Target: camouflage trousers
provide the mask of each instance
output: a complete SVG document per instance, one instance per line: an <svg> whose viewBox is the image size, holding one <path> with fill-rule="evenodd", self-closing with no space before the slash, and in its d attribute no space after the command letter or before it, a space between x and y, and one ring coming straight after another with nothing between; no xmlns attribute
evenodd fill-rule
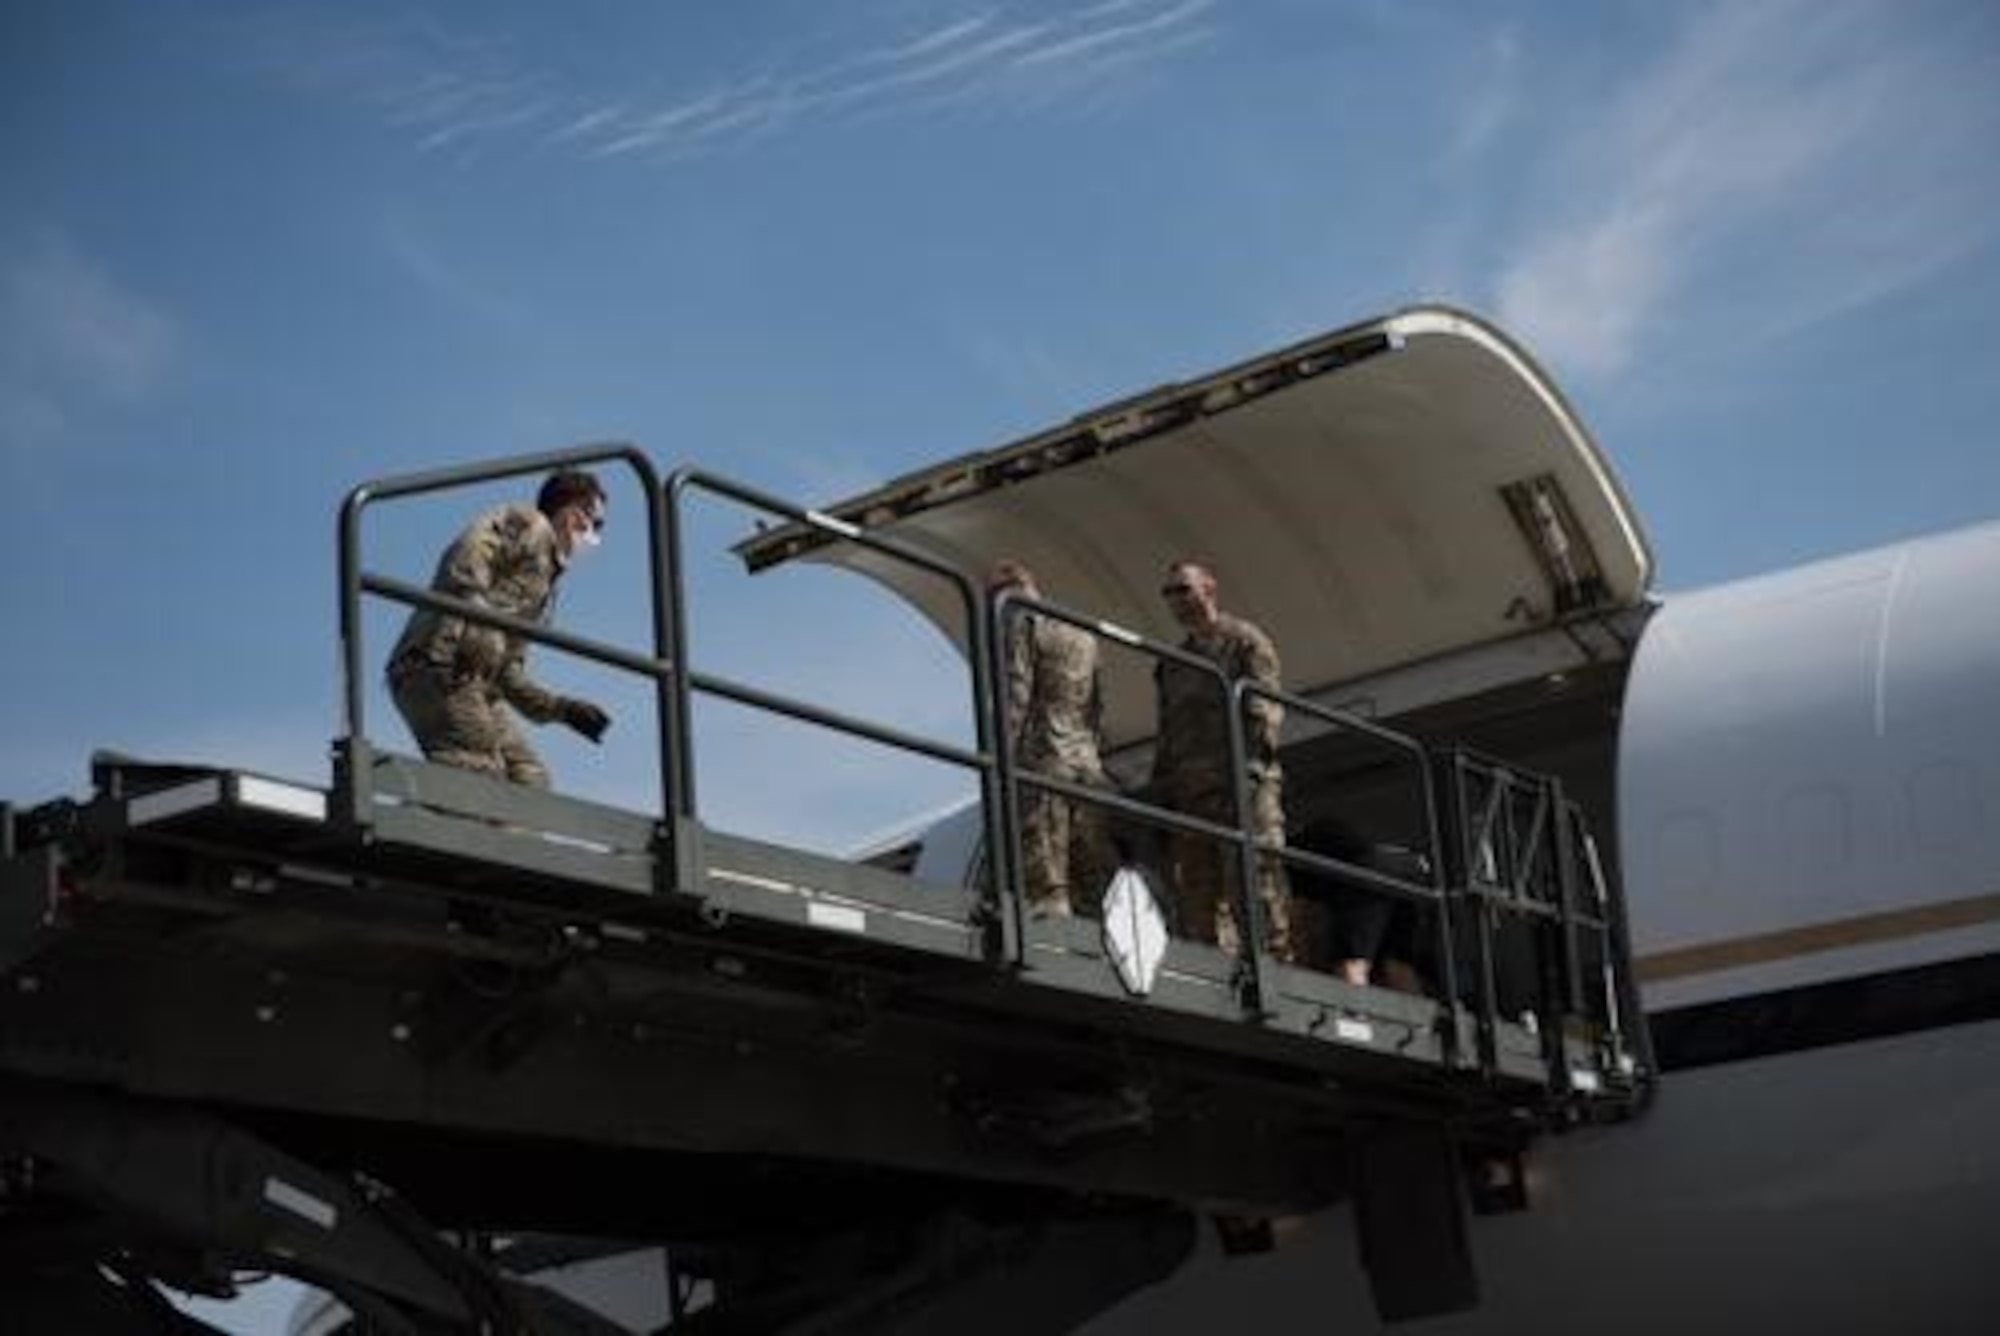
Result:
<svg viewBox="0 0 2000 1336"><path fill-rule="evenodd" d="M1080 914L1096 917L1096 902L1115 867L1105 809L1023 783L1019 791L1021 872L1024 895L1030 910L1059 915ZM1044 766L1037 773L1095 787L1109 787L1101 770L1059 766Z"/></svg>
<svg viewBox="0 0 2000 1336"><path fill-rule="evenodd" d="M509 707L492 683L476 680L450 684L442 673L420 664L392 670L389 681L392 700L426 758L437 763L486 774L536 788L550 788L550 773L523 735Z"/></svg>
<svg viewBox="0 0 2000 1336"><path fill-rule="evenodd" d="M1177 832L1169 838L1168 849L1181 933L1191 939L1212 942L1227 954L1239 954L1243 943L1237 918L1238 848L1233 843L1203 835ZM1256 861L1254 892L1265 919L1266 949L1277 959L1288 962L1295 960L1290 904L1283 867L1276 858L1261 854ZM1236 824L1235 801L1223 777L1205 777L1197 782L1174 784L1174 807L1181 812L1225 827ZM1282 774L1269 772L1251 777L1249 833L1262 841L1283 843Z"/></svg>

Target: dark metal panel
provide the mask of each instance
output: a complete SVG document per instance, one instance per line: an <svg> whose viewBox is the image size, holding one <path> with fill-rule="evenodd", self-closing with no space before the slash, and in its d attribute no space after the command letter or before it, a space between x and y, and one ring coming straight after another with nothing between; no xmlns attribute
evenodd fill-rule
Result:
<svg viewBox="0 0 2000 1336"><path fill-rule="evenodd" d="M522 890L533 892L533 879L542 879L561 888L598 888L649 896L655 888L655 860L650 853L633 852L610 855L595 849L551 842L530 831L506 829L480 820L437 812L414 805L378 807L373 830L379 844L416 849L522 875Z"/></svg>
<svg viewBox="0 0 2000 1336"><path fill-rule="evenodd" d="M500 834L516 834L506 828L514 825L531 832L546 832L577 843L597 845L620 852L650 852L659 828L657 820L650 816L526 786L455 767L416 761L374 752L373 784L376 797L490 820ZM512 847L511 841L497 847Z"/></svg>
<svg viewBox="0 0 2000 1336"><path fill-rule="evenodd" d="M827 933L830 943L843 939L907 946L969 960L984 959L984 944L976 919L977 897L970 891L920 882L861 863L855 863L708 830L702 835L697 887L709 916L746 915L815 929Z"/></svg>
<svg viewBox="0 0 2000 1336"><path fill-rule="evenodd" d="M1239 1209L1303 1209L1327 1201L1337 1188L1337 1165L1322 1152L1335 1125L1285 1117L1267 1094L1204 1085L1183 1097L1162 1086L1143 1120L1111 1125L1092 1111L1117 1105L1119 1070L1088 1066L1040 1044L1023 1053L981 1043L968 1032L912 1028L878 1013L845 1030L838 1010L795 1016L677 996L650 1004L612 977L453 974L426 990L374 988L345 977L295 975L245 961L235 966L198 956L93 957L46 960L38 995L6 999L0 1018L0 1062L13 1073L102 1083L137 1094L306 1112L375 1125L405 1123L469 1135L553 1138L626 1150L778 1155L944 1174L973 1181L1038 1183L1065 1190L1184 1200ZM432 1046L427 1030L448 1023L435 990L474 986L495 1023ZM77 1008L88 1007L96 1041L84 1052L74 1042Z"/></svg>

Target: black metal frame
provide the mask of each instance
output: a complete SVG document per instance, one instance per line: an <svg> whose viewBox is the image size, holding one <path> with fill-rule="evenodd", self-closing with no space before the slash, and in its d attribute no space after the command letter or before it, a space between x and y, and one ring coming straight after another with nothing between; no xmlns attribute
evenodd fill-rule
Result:
<svg viewBox="0 0 2000 1336"><path fill-rule="evenodd" d="M1477 1067L1492 1081L1510 1073L1502 1049L1494 938L1501 922L1553 924L1554 943L1537 942L1536 969L1551 973L1535 994L1549 1022L1538 1033L1549 1086L1557 1095L1570 1091L1568 1021L1575 1017L1600 1027L1613 1060L1627 1055L1620 1010L1629 1010L1631 985L1608 898L1596 916L1578 911L1581 817L1557 783L1460 750L1436 757L1418 741L1360 717L1251 681L1232 681L1208 658L1009 589L989 596L970 574L932 553L699 469L681 468L662 481L648 458L634 446L608 443L379 480L350 491L340 514L340 628L343 648L345 733L336 743L336 813L365 835L376 818L375 756L366 737L361 601L369 595L457 616L654 680L662 803L654 825L652 890L702 896L701 877L675 857L675 832L700 819L693 741L693 698L700 693L973 771L977 775L986 872L969 922L989 966L1026 969L1029 944L1018 846L1023 788L1049 792L1160 828L1226 843L1238 862L1233 894L1243 943L1231 976L1241 1015L1273 1017L1282 979L1256 889L1260 861L1319 874L1364 892L1420 905L1435 925L1442 1052L1451 1068ZM970 750L692 668L689 658L684 555L685 507L701 494L821 532L921 570L954 591L967 633L975 738ZM650 656L512 617L369 571L361 563L362 515L376 502L604 461L633 469L645 494L651 563L653 652ZM1008 629L1026 616L1050 618L1133 653L1204 675L1225 700L1236 821L1226 826L1136 797L1023 770L1014 754L1002 697ZM1326 727L1366 737L1406 758L1415 778L1430 879L1422 883L1254 835L1249 830L1252 791L1243 718L1260 701ZM1583 976L1581 934L1612 969L1593 1008ZM1462 953L1470 948L1473 978L1461 978ZM1464 1051L1468 1010L1477 1052Z"/></svg>
<svg viewBox="0 0 2000 1336"><path fill-rule="evenodd" d="M1023 785L1134 817L1150 824L1228 842L1239 848L1250 838L1241 820L1243 795L1237 793L1238 824L1231 828L1154 803L1021 769L1013 753L1010 727L997 727L1000 789L1004 795L1004 828L1014 840L1020 831L1019 790ZM1007 630L1013 619L1029 616L1046 617L1163 662L1171 662L1213 680L1218 695L1226 695L1230 687L1219 666L1211 660L1076 613L1055 604L1007 589L990 598L989 677L996 684L1004 680ZM1026 909L1020 871L1011 860L1004 886L1017 939ZM1241 760L1241 738L1231 735L1231 758ZM996 700L995 718L1004 714L1005 700Z"/></svg>
<svg viewBox="0 0 2000 1336"><path fill-rule="evenodd" d="M1454 859L1453 880L1471 910L1462 921L1470 927L1476 972L1472 983L1482 1059L1490 1068L1498 1062L1496 1021L1502 1009L1496 939L1503 925L1513 924L1532 934L1535 978L1532 989L1551 1089L1568 1092L1573 1080L1563 1034L1572 1020L1592 1028L1605 1065L1615 1072L1639 1056L1644 1044L1626 1030L1633 988L1616 905L1603 880L1581 812L1555 776L1530 773L1467 749L1453 749L1437 760L1450 799L1446 809L1454 835L1447 845ZM1594 989L1583 976L1586 953L1606 963ZM1597 912L1580 905L1586 882Z"/></svg>
<svg viewBox="0 0 2000 1336"><path fill-rule="evenodd" d="M670 722L677 648L670 609L671 569L667 561L669 529L659 476L649 457L630 443L605 443L375 480L352 488L340 509L338 533L339 623L343 672L343 733L335 748L336 790L348 800L340 808L342 819L365 831L373 822L372 752L366 739L366 668L362 629L362 596L373 594L410 606L445 613L653 679L658 703L661 803L666 806L674 789L673 758L678 751ZM366 571L362 564L362 520L367 509L378 502L432 493L566 468L620 462L636 474L645 500L650 557L655 575L650 582L654 653L647 657Z"/></svg>
<svg viewBox="0 0 2000 1336"><path fill-rule="evenodd" d="M1430 754L1418 740L1350 713L1250 681L1239 681L1234 688L1237 705L1231 716L1238 730L1250 698L1264 699L1338 730L1363 736L1407 757L1419 790L1429 884L1420 884L1344 860L1262 841L1245 841L1244 874L1248 875L1256 852L1275 857L1287 867L1300 867L1327 875L1370 895L1384 895L1432 910L1440 976L1447 979L1455 978L1454 910ZM1463 1057L1456 1052L1463 1007L1457 988L1445 988L1440 999L1448 1012L1445 1046L1455 1064ZM1246 810L1249 780L1246 767L1239 766L1239 810ZM1261 950L1256 961L1260 970L1268 967L1268 958Z"/></svg>
<svg viewBox="0 0 2000 1336"><path fill-rule="evenodd" d="M1245 925L1242 939L1250 948L1239 957L1240 990L1246 1012L1269 1015L1278 963L1268 950L1268 925L1255 889L1260 858L1329 875L1369 893L1389 895L1433 907L1440 961L1449 978L1453 961L1451 907L1444 876L1434 784L1428 753L1415 740L1344 711L1250 681L1230 681L1213 660L1008 589L993 599L993 672L997 682L1005 672L1002 656L1011 619L1030 615L1046 617L1159 662L1171 662L1213 680L1216 692L1227 699L1229 761L1237 823L1226 827L1155 803L1019 769L1006 728L1001 729L1001 784L1006 796L1006 827L1019 830L1019 792L1023 786L1057 794L1157 826L1228 843L1239 862L1234 888L1238 923ZM1242 720L1252 700L1266 700L1335 729L1363 735L1407 756L1419 791L1431 882L1420 885L1353 863L1257 838L1247 829L1252 795ZM1455 1051L1462 1002L1453 992L1443 998L1449 1014L1444 1043L1454 1065L1463 1060ZM1006 886L1017 917L1022 911L1022 890L1017 877Z"/></svg>
<svg viewBox="0 0 2000 1336"><path fill-rule="evenodd" d="M670 615L675 644L686 643L682 510L690 493L704 492L831 534L884 556L919 568L956 590L971 640L971 681L976 750L967 750L689 668L673 676L671 736L676 740L679 771L674 812L690 821L698 817L692 749L692 700L697 691L978 772L990 872L987 905L992 925L1012 924L1016 916L1001 912L1002 888L1014 885L1010 856L1012 827L1003 823L996 741L993 677L979 587L962 570L922 550L699 469L683 468L670 475L665 487ZM988 938L989 956L1010 959L1018 950L1018 927Z"/></svg>

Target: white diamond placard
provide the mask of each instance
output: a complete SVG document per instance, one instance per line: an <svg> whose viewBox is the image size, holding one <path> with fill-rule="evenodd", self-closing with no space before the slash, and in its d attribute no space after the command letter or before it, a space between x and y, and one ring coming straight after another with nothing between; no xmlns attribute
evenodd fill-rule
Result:
<svg viewBox="0 0 2000 1336"><path fill-rule="evenodd" d="M1167 947L1168 931L1157 900L1144 873L1130 866L1121 868L1112 878L1102 901L1103 934L1107 952L1122 984L1135 996L1148 995Z"/></svg>

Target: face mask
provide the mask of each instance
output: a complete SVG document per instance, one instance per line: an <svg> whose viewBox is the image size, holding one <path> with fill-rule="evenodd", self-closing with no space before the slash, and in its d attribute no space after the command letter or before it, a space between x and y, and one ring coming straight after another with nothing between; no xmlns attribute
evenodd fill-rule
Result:
<svg viewBox="0 0 2000 1336"><path fill-rule="evenodd" d="M570 530L569 554L575 555L598 547L602 541L602 516L585 515L578 526Z"/></svg>

